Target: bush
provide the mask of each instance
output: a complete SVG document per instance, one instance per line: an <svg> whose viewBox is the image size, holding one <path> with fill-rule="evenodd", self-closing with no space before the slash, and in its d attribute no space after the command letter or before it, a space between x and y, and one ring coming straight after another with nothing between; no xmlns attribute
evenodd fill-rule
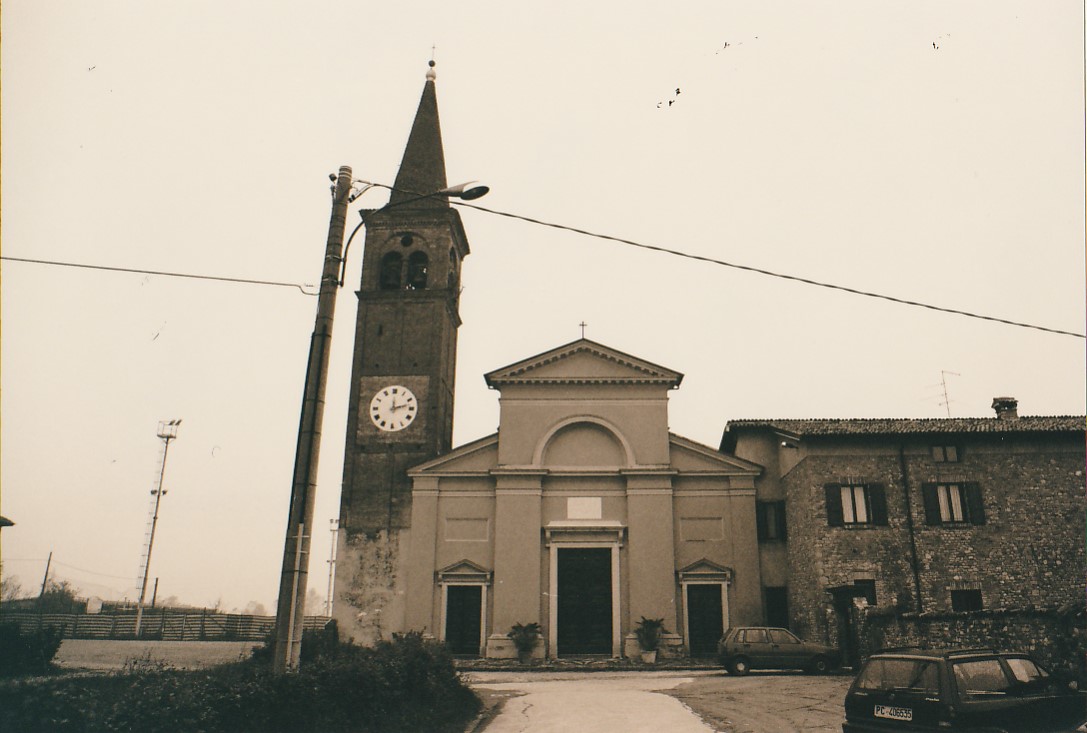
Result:
<svg viewBox="0 0 1087 733"><path fill-rule="evenodd" d="M662 635L669 632L664 626L664 622L663 618L651 619L642 616L634 630L637 639L642 650L649 652L656 651L659 647L661 641Z"/></svg>
<svg viewBox="0 0 1087 733"><path fill-rule="evenodd" d="M424 641L420 634L407 634L367 649L341 643L317 660L303 666L298 674L274 675L265 665L243 662L203 671L166 671L15 681L0 685L0 730L96 733L103 731L234 733L407 733L411 731L458 732L479 709L479 700L459 679L450 657L440 646Z"/></svg>
<svg viewBox="0 0 1087 733"><path fill-rule="evenodd" d="M333 656L345 645L340 644L337 624L334 619L321 629L304 629L303 634L300 655L300 664L302 665ZM271 665L273 660L276 640L276 634L274 629L266 637L262 645L254 649L252 653L252 660L259 664Z"/></svg>
<svg viewBox="0 0 1087 733"><path fill-rule="evenodd" d="M527 654L533 652L539 642L541 635L541 626L536 622L527 624L515 623L507 635L513 642L519 653Z"/></svg>
<svg viewBox="0 0 1087 733"><path fill-rule="evenodd" d="M62 639L62 630L49 626L25 633L21 632L18 624L12 623L0 624L0 676L13 676L42 674L50 670L52 660L59 649Z"/></svg>

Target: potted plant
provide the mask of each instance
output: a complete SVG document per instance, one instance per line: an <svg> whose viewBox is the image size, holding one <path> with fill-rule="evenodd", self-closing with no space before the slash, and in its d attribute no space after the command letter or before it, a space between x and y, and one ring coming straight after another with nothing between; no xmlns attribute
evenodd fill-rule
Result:
<svg viewBox="0 0 1087 733"><path fill-rule="evenodd" d="M518 659L523 664L527 664L531 658L534 650L538 644L541 636L541 627L537 622L527 624L515 623L507 635L513 642L518 652Z"/></svg>
<svg viewBox="0 0 1087 733"><path fill-rule="evenodd" d="M644 663L651 664L655 663L657 654L663 634L671 632L664 628L663 618L649 619L643 616L637 624L634 630L635 635L642 650L641 658Z"/></svg>

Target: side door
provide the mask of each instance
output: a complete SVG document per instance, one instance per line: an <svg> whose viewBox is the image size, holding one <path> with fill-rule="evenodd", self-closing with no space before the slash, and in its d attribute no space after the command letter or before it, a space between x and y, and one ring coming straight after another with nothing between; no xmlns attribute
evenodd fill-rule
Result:
<svg viewBox="0 0 1087 733"><path fill-rule="evenodd" d="M749 659L752 667L760 667L764 668L775 664L771 650L769 637L766 628L748 628L741 632L740 653Z"/></svg>
<svg viewBox="0 0 1087 733"><path fill-rule="evenodd" d="M770 651L774 658L774 665L786 669L799 668L807 665L810 660L805 646L800 640L785 629L771 628L768 632L770 640Z"/></svg>

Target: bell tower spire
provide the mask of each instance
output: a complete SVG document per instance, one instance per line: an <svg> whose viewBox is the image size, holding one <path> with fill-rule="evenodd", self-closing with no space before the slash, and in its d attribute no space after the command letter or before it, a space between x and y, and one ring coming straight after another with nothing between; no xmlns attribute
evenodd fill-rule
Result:
<svg viewBox="0 0 1087 733"><path fill-rule="evenodd" d="M390 632L405 631L404 581L411 528L412 487L408 470L451 450L461 264L470 251L458 210L448 204L447 196L433 196L447 186L432 61L388 206L364 213L366 231L361 275L346 436L333 613L340 623L341 634L360 642L371 642Z"/></svg>
<svg viewBox="0 0 1087 733"><path fill-rule="evenodd" d="M422 94L390 199L390 206L404 204L413 198L428 195L446 188L447 183L443 149L436 96L434 63L431 59ZM409 203L413 207L449 207L448 201L443 197L432 197Z"/></svg>

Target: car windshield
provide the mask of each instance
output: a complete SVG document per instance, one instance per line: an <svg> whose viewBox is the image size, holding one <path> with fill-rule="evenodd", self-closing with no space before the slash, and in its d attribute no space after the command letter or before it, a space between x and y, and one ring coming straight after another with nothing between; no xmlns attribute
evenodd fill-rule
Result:
<svg viewBox="0 0 1087 733"><path fill-rule="evenodd" d="M938 693L938 666L934 662L922 660L900 659L874 659L869 661L859 676L857 682L857 688L867 690L913 690Z"/></svg>
<svg viewBox="0 0 1087 733"><path fill-rule="evenodd" d="M964 699L980 699L1007 695L1011 684L997 658L986 659L960 662L953 664L953 670L960 697Z"/></svg>

